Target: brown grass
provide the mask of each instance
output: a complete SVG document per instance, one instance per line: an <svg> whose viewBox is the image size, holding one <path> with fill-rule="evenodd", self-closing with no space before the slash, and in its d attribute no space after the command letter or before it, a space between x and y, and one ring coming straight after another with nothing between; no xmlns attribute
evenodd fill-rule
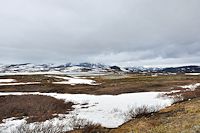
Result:
<svg viewBox="0 0 200 133"><path fill-rule="evenodd" d="M160 76L154 77L150 76L138 75L132 74L124 75L115 74L117 75L101 76L97 76L93 79L98 82L96 83L100 83L102 84L96 86L86 85L77 85L73 86L69 85L56 85L51 83L54 82L62 80L63 79L58 79L51 77L47 77L44 75L38 75L16 76L8 76L0 77L1 78L13 78L19 81L20 82L42 82L42 84L38 85L30 85L10 86L0 86L0 91L3 92L31 92L35 91L44 92L57 92L62 93L83 94L93 94L97 95L106 94L113 94L113 95L125 93L141 92L152 91L170 91L171 86L172 87L176 87L182 85L192 84L195 83L200 82L200 76L194 76L176 75Z"/></svg>
<svg viewBox="0 0 200 133"><path fill-rule="evenodd" d="M73 103L69 102L70 103L66 103L62 100L58 100L52 97L47 96L33 95L24 95L18 96L10 95L8 96L0 96L0 122L3 119L11 117L20 117L27 116L29 117L27 121L30 122L40 121L44 121L48 119L50 119L54 117L53 114L63 114L68 112L66 111L69 111L73 109L72 107Z"/></svg>

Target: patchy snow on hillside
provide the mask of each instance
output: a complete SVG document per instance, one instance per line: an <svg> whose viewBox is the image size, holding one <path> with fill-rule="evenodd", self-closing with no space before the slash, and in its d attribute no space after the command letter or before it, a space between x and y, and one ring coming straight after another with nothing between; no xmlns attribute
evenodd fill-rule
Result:
<svg viewBox="0 0 200 133"><path fill-rule="evenodd" d="M0 97L2 95L17 95L34 94L50 96L58 99L62 99L66 102L73 101L76 105L73 106L75 109L68 114L64 114L66 118L53 118L55 119L45 121L46 123L51 122L61 123L65 123L65 126L69 126L70 118L74 118L72 117L75 116L78 118L83 119L97 123L101 124L103 126L111 128L117 127L125 122L125 118L124 113L128 111L131 108L135 108L140 107L145 105L158 107L159 105L159 109L169 106L173 103L173 99L159 97L157 96L165 93L155 92L150 92L132 93L116 95L99 95L77 94L69 94L47 93L41 93L37 92L33 93L26 93L14 92L10 93L2 92L4 93L0 93ZM0 124L0 130L1 130L5 129L5 132L6 133L8 128L4 129L6 128L4 127L9 125L6 124L11 122L7 121L7 123ZM71 127L65 127L68 131ZM40 123L34 123L37 124L42 124ZM17 123L16 126L18 125Z"/></svg>

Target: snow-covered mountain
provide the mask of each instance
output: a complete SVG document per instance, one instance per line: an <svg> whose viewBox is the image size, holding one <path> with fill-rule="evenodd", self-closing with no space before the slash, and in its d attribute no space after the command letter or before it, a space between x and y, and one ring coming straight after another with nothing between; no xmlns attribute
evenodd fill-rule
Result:
<svg viewBox="0 0 200 133"><path fill-rule="evenodd" d="M4 65L0 65L0 73L9 73L26 72L48 72L52 71L67 72L83 72L92 71L96 71L100 72L107 71L109 70L109 66L104 65L100 64L83 63L77 64L68 63L64 64L57 65L53 64L35 64L28 63L24 64L16 64Z"/></svg>
<svg viewBox="0 0 200 133"><path fill-rule="evenodd" d="M130 72L157 72L163 70L163 68L153 67L145 67L141 66L138 66L134 67L126 67L125 69Z"/></svg>
<svg viewBox="0 0 200 133"><path fill-rule="evenodd" d="M151 67L153 68L148 68L140 66L136 67L128 67L110 66L101 64L87 63L81 63L75 64L71 63L61 64L36 64L26 63L24 64L12 64L6 65L0 64L0 73L9 73L28 72L60 72L64 73L75 72L90 72L97 73L116 72L136 73L141 72L154 72L165 73L169 72L174 73L200 73L200 67L198 66L189 66L175 67L161 68Z"/></svg>

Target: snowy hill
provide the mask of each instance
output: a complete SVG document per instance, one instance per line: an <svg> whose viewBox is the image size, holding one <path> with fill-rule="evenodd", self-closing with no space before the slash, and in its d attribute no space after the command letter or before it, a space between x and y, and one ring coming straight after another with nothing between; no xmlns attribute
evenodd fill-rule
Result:
<svg viewBox="0 0 200 133"><path fill-rule="evenodd" d="M13 64L5 65L1 64L0 67L0 73L14 73L33 72L52 72L71 73L85 72L90 73L97 73L118 72L134 73L145 72L150 72L157 73L155 72L164 73L200 73L200 67L198 66L189 66L175 67L161 68L151 67L153 68L148 68L140 66L136 67L127 67L111 66L100 64L88 63L84 63L74 64L70 63L55 65L57 64L36 64L26 63L24 64Z"/></svg>

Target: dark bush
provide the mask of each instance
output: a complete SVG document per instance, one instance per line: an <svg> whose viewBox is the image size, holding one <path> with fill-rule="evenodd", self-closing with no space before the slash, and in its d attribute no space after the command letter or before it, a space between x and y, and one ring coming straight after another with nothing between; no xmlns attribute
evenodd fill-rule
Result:
<svg viewBox="0 0 200 133"><path fill-rule="evenodd" d="M22 95L18 96L10 95L8 96L0 96L0 122L3 119L11 117L21 117L25 116L30 117L26 120L29 122L33 122L38 121L36 122L42 121L46 121L44 120L50 119L54 117L53 114L64 114L73 109L72 107L73 103L69 102L70 103L66 103L62 100L59 100L52 97L47 96L35 95Z"/></svg>

